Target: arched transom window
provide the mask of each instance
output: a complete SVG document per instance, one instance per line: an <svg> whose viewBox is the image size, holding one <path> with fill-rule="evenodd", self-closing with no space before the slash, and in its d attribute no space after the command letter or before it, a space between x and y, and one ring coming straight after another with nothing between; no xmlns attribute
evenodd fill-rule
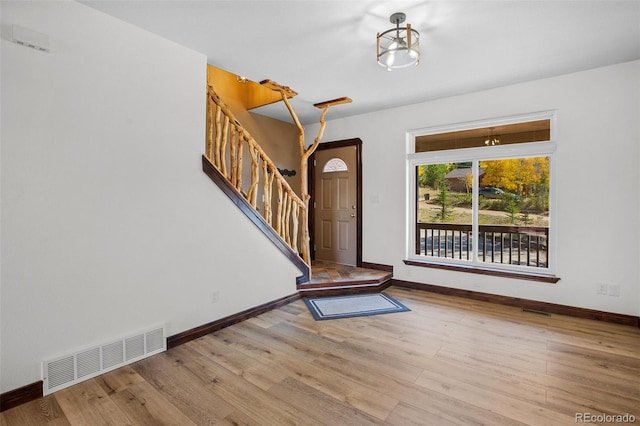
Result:
<svg viewBox="0 0 640 426"><path fill-rule="evenodd" d="M322 172L324 173L335 172L348 171L348 168L346 164L342 159L338 158L331 158L324 166Z"/></svg>

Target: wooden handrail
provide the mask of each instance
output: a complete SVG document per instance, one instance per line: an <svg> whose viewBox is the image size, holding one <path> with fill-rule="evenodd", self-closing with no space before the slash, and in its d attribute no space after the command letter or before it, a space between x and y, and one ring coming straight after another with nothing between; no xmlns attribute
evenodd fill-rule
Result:
<svg viewBox="0 0 640 426"><path fill-rule="evenodd" d="M213 89L209 85L207 107L207 134L205 156L211 163L249 203L252 207L261 213L263 218L276 232L294 252L299 253L298 244L302 240L302 258L306 264L310 265L309 250L304 248L304 231L299 225L301 221L306 225L307 208L305 203L292 189L273 162L250 134L239 122L231 111ZM250 183L243 182L243 165L249 166ZM277 202L273 204L273 196L277 195ZM275 183L277 192L274 194L273 187ZM261 203L257 202L261 191ZM242 158L246 151L248 159Z"/></svg>

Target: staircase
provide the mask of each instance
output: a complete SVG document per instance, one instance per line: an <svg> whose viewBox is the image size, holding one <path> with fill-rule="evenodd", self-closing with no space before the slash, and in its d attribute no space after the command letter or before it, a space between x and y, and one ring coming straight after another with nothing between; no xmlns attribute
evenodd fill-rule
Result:
<svg viewBox="0 0 640 426"><path fill-rule="evenodd" d="M301 271L302 275L297 278L298 283L310 281L310 258L308 240L304 238L305 234L304 229L307 225L307 205L290 187L273 162L246 129L240 124L231 111L213 89L209 85L207 99L207 135L205 152L202 158L203 170L262 231Z"/></svg>
<svg viewBox="0 0 640 426"><path fill-rule="evenodd" d="M210 79L207 94L207 134L205 152L202 158L203 170L261 230L303 273L296 280L299 289L304 284L311 284L311 268L308 214L310 196L308 190L308 160L319 144L326 124L325 117L331 106L352 102L349 98L343 97L315 104L321 111L318 135L309 147L305 147L304 130L288 99L298 94L292 90L267 79L259 83L264 97L264 89L269 89L268 102L273 102L273 93L277 94L287 108L298 131L298 146L300 157L300 197L295 193L273 162L257 142L241 124L214 89ZM209 66L209 78L215 74L227 78L231 74Z"/></svg>

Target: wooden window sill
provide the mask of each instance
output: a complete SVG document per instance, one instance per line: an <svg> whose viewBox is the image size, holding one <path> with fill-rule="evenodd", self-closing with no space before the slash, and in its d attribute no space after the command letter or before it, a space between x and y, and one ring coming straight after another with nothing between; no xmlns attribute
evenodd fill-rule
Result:
<svg viewBox="0 0 640 426"><path fill-rule="evenodd" d="M404 260L403 262L407 265L414 266L447 270L459 272L474 273L476 274L519 279L542 282L554 284L558 282L560 278L555 276L525 272L520 272L500 270L479 267L477 266L467 266L447 264L437 263L428 261Z"/></svg>

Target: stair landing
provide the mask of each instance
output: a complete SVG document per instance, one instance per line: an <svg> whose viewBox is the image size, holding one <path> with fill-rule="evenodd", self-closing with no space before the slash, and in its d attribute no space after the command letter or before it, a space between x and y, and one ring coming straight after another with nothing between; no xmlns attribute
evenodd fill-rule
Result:
<svg viewBox="0 0 640 426"><path fill-rule="evenodd" d="M311 270L312 274L309 281L298 285L298 290L302 292L308 291L327 290L337 290L360 289L364 290L370 286L370 291L376 291L382 286L390 281L392 277L392 273L386 271L350 266L321 261L313 261Z"/></svg>

